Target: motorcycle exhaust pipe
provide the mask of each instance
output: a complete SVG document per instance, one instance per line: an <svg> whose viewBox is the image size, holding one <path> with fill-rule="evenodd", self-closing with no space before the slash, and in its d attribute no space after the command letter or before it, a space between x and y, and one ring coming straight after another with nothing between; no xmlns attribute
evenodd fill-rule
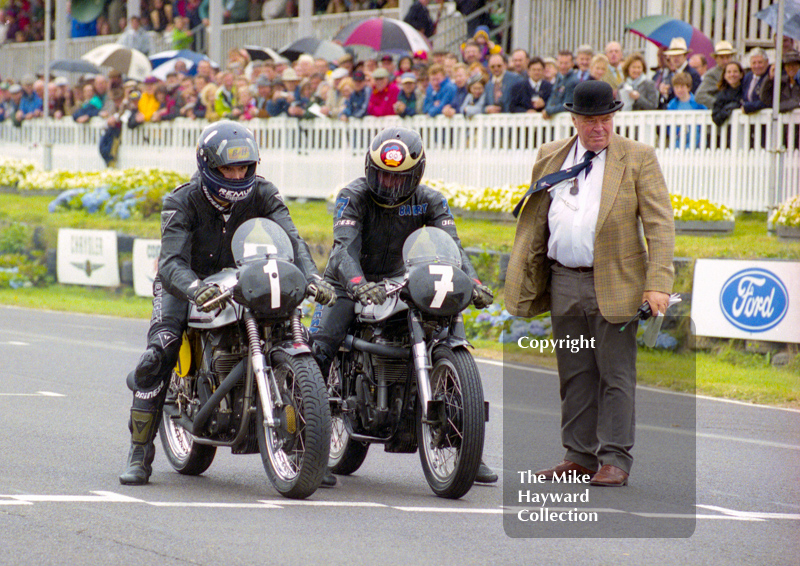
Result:
<svg viewBox="0 0 800 566"><path fill-rule="evenodd" d="M354 349L381 356L396 359L409 359L410 353L410 349L402 347L398 347L372 343L355 337L349 334L345 339L344 346L345 350L350 350Z"/></svg>
<svg viewBox="0 0 800 566"><path fill-rule="evenodd" d="M213 411L217 407L221 401L233 388L242 378L244 374L245 362L248 360L245 358L235 365L231 371L208 400L201 408L194 419L191 431L193 435L200 436L202 430Z"/></svg>

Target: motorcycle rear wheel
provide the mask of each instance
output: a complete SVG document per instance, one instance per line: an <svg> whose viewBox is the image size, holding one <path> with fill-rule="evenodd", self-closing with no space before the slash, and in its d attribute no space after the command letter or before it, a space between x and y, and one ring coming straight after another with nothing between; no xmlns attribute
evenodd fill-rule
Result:
<svg viewBox="0 0 800 566"><path fill-rule="evenodd" d="M329 456L331 424L330 411L322 378L317 365L310 354L292 356L277 350L271 357L276 378L282 389L283 399L287 404L280 416L281 424L273 429L264 425L264 413L260 398L257 404L257 437L263 464L270 483L286 498L303 499L314 493L321 483L326 471Z"/></svg>
<svg viewBox="0 0 800 566"><path fill-rule="evenodd" d="M369 448L369 444L351 440L346 428L343 415L332 416L331 444L330 449L329 466L334 474L341 475L350 475L359 469L363 463L367 455Z"/></svg>
<svg viewBox="0 0 800 566"><path fill-rule="evenodd" d="M441 422L427 424L422 422L422 409L418 405L419 415L417 425L420 459L427 482L437 496L454 499L460 498L470 490L475 480L482 456L485 430L484 397L478 369L470 353L464 349L455 350L442 346L433 351L430 376L432 400L444 400L444 418Z"/></svg>
<svg viewBox="0 0 800 566"><path fill-rule="evenodd" d="M370 444L351 440L346 427L345 416L340 413L332 415L331 442L330 451L329 466L334 474L341 475L350 475L359 469L366 458ZM331 388L331 396L341 396L341 382L339 364L338 360L332 363L329 387Z"/></svg>
<svg viewBox="0 0 800 566"><path fill-rule="evenodd" d="M191 433L165 413L163 413L159 427L159 434L165 454L171 466L179 473L185 475L200 475L208 469L213 461L216 453L216 447L195 442ZM174 398L172 390L174 386L171 380L168 398Z"/></svg>

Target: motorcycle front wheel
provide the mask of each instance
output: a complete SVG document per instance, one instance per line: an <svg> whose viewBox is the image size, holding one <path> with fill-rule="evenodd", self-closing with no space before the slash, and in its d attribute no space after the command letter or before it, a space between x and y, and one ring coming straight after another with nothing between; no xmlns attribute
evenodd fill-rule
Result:
<svg viewBox="0 0 800 566"><path fill-rule="evenodd" d="M165 413L163 413L159 429L159 433L165 454L171 466L179 473L185 475L200 475L208 469L213 461L216 453L216 447L196 443L191 433ZM175 399L175 375L173 375L167 397L167 403Z"/></svg>
<svg viewBox="0 0 800 566"><path fill-rule="evenodd" d="M265 422L261 398L257 404L257 437L263 464L270 482L281 495L295 499L303 499L314 493L320 484L326 471L329 455L331 424L330 411L322 378L317 365L310 354L291 356L281 351L275 351L271 356L273 371L282 393L283 407L275 411L275 417L279 422L277 427L268 427Z"/></svg>
<svg viewBox="0 0 800 566"><path fill-rule="evenodd" d="M418 404L419 415L417 425L420 459L427 482L437 496L454 499L462 497L471 489L478 471L483 450L485 427L485 415L483 392L477 367L470 353L464 349L455 350L442 346L433 351L430 377L432 400L442 402L439 415L430 414L427 423L423 422L421 408Z"/></svg>

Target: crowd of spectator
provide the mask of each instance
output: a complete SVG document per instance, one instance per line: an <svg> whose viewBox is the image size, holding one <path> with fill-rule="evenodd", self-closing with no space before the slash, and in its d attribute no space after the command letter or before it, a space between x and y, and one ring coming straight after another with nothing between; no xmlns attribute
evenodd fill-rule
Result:
<svg viewBox="0 0 800 566"><path fill-rule="evenodd" d="M141 0L140 15L137 19L143 31L168 32L180 24L175 20L179 17L186 18L187 29L197 29L203 25L208 25L209 0ZM0 0L0 44L7 42L40 41L44 39L44 0ZM225 24L233 24L297 16L298 0L223 0L223 16ZM92 36L115 35L123 32L128 24L126 16L127 0L106 0L102 13L91 22L80 22L69 16L71 38ZM315 14L336 13L363 10L397 8L399 0L314 0L314 10ZM51 21L55 21L55 1L52 5L53 12Z"/></svg>
<svg viewBox="0 0 800 566"><path fill-rule="evenodd" d="M63 77L56 77L48 85L31 75L0 83L0 119L18 124L43 115L44 88L48 88L49 115L55 118L70 117L80 123L96 118L106 121L112 136L118 137L122 126L133 128L142 123L166 121L177 118L215 120L222 118L241 120L286 116L300 119L321 118L347 121L368 116L467 116L500 113L540 113L546 120L563 111L578 83L590 79L607 81L623 105L623 111L711 109L714 122L721 126L737 107L749 113L771 106L774 70L766 51L757 47L749 52L744 66L727 40L716 43L712 64L704 57L691 57L684 40L677 38L659 52L659 66L649 70L641 53L625 53L619 42L611 41L598 53L589 45L581 45L576 52L561 50L555 58L532 55L519 48L507 54L489 39L489 29L480 25L457 52L419 52L402 56L383 54L356 61L351 53L334 62L304 54L295 61L252 60L246 49L233 49L220 69L203 60L190 70L180 60L163 81L152 75L139 83L113 70L108 76L85 76L73 84ZM145 25L188 31L191 24L161 0L147 0L151 13L146 22L132 19L118 41L135 47ZM785 42L780 98L781 112L800 108L800 57L791 38ZM188 9L204 4L199 0L172 3ZM13 0L16 5L34 0Z"/></svg>

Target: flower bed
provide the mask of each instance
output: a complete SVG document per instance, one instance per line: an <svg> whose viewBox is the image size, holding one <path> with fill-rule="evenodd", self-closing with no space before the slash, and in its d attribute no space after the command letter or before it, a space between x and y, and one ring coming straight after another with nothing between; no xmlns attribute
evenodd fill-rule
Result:
<svg viewBox="0 0 800 566"><path fill-rule="evenodd" d="M670 197L674 215L676 234L691 235L722 235L732 233L735 226L735 218L732 210L724 205L713 203L705 199L696 200L673 193Z"/></svg>
<svg viewBox="0 0 800 566"><path fill-rule="evenodd" d="M795 196L782 203L771 215L769 220L775 227L778 238L782 240L800 241L800 196Z"/></svg>
<svg viewBox="0 0 800 566"><path fill-rule="evenodd" d="M177 186L188 181L187 175L165 170L133 168L124 170L110 169L99 171L43 171L30 161L0 159L0 186L9 188L23 194L27 192L39 194L45 192L60 193L49 207L50 212L66 209L70 210L81 209L91 213L99 211L125 219L136 213L146 218L161 211L162 197Z"/></svg>

